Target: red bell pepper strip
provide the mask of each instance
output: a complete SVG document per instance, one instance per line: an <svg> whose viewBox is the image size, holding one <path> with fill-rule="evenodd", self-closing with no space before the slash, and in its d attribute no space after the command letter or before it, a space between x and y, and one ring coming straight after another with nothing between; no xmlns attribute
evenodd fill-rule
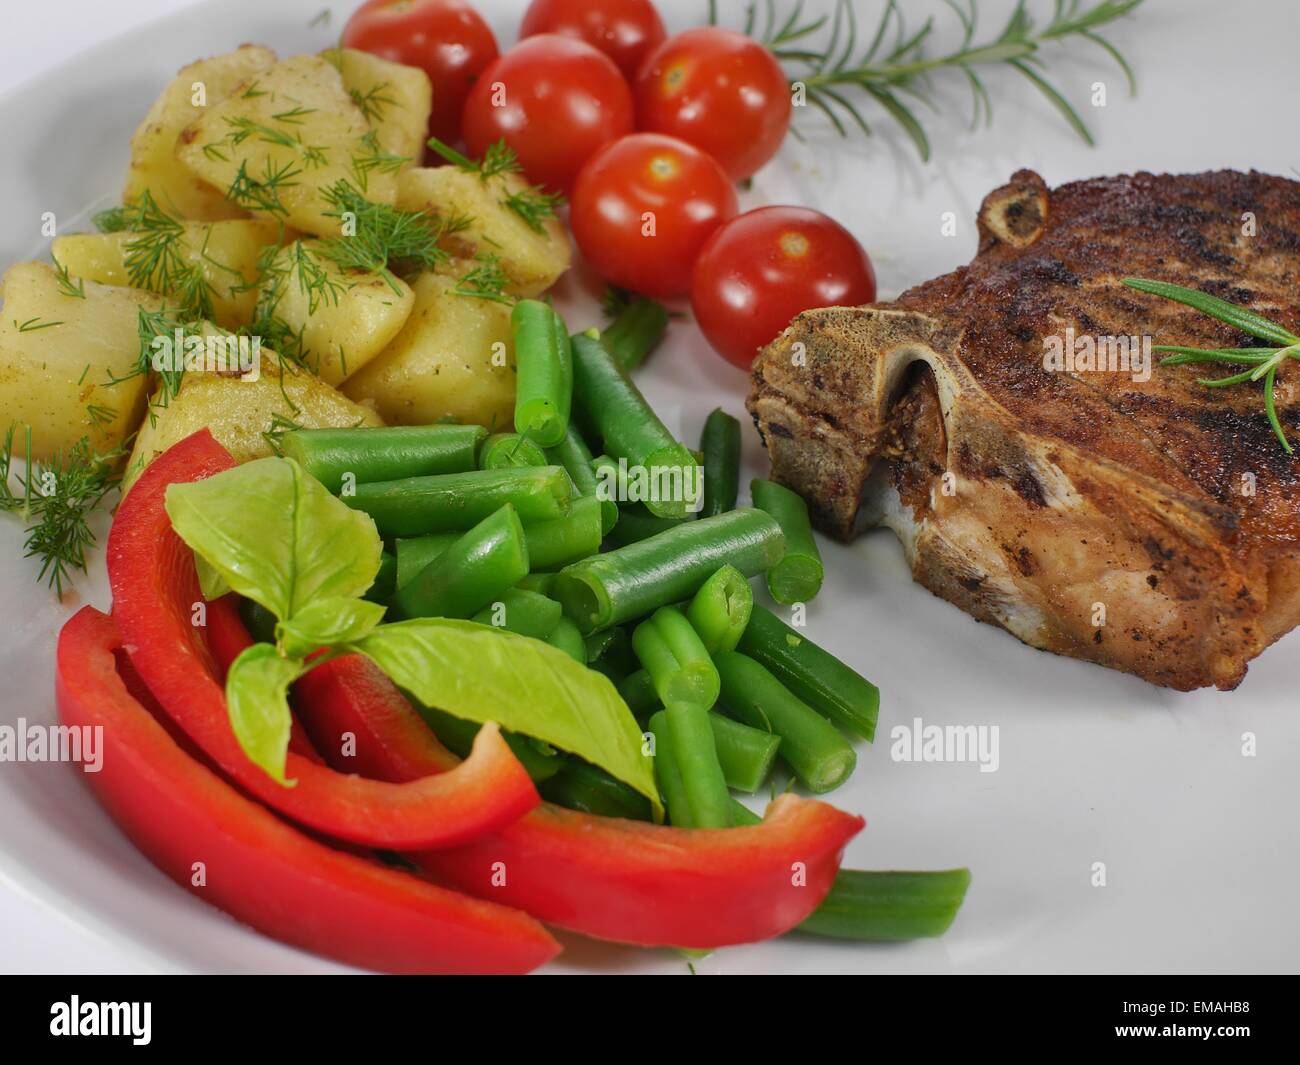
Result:
<svg viewBox="0 0 1300 1065"><path fill-rule="evenodd" d="M465 842L517 819L540 802L537 790L492 723L480 730L469 758L449 773L398 783L369 779L328 768L290 750L285 773L295 786L279 785L245 755L230 725L218 665L202 629L192 624L193 605L201 600L191 552L173 531L163 505L168 484L198 480L233 466L233 459L204 429L171 447L148 467L121 503L108 538L108 570L114 598L113 615L137 673L169 715L233 782L290 818L328 836L373 847L397 850L441 847Z"/></svg>
<svg viewBox="0 0 1300 1065"><path fill-rule="evenodd" d="M439 888L422 879L319 844L242 794L184 752L142 704L132 697L118 672L114 654L122 642L111 618L87 606L67 622L60 635L57 654L56 696L61 720L68 726L102 726L103 761L100 772L85 775L103 805L127 835L166 875L188 890L262 932L289 943L363 967L401 973L523 973L545 963L560 947L542 926L521 912ZM202 862L204 884L195 886L196 863Z"/></svg>
<svg viewBox="0 0 1300 1065"><path fill-rule="evenodd" d="M438 880L477 895L513 905L549 923L595 937L634 944L705 949L769 938L786 932L806 918L821 903L836 874L844 846L864 825L864 820L820 802L787 795L772 803L761 826L715 830L687 830L582 814L545 803L513 824L464 846L406 856ZM367 770L394 781L447 770L448 753L420 736L423 723L407 700L368 659L338 658L318 666L298 684L295 702L309 734L354 732L358 752L367 751ZM322 755L338 768L346 766L336 742L320 745ZM378 675L371 684L358 679L368 671Z"/></svg>

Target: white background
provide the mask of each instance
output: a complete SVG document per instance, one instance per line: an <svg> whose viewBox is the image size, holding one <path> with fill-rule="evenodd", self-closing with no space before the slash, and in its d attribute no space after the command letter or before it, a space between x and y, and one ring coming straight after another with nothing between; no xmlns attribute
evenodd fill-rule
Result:
<svg viewBox="0 0 1300 1065"><path fill-rule="evenodd" d="M810 634L872 676L883 688L882 723L1003 722L1002 770L984 777L961 765L906 766L889 762L887 741L861 753L858 775L835 799L871 820L848 857L857 868L972 866L976 882L956 926L944 940L888 950L826 947L803 940L721 952L696 967L706 971L1027 970L1249 971L1297 968L1300 936L1292 889L1300 874L1294 841L1297 798L1296 634L1258 659L1239 691L1181 696L1096 667L1031 651L912 586L891 538L874 534L849 547L827 546L828 587L810 612ZM874 256L884 297L969 259L975 244L969 223L981 197L1020 166L1035 166L1051 185L1096 174L1254 167L1283 175L1300 166L1299 6L1292 0L1150 0L1135 18L1109 32L1133 61L1143 88L1131 101L1104 57L1049 59L1077 103L1095 74L1104 74L1113 92L1109 107L1085 115L1099 137L1097 149L1084 148L1030 89L1003 76L990 77L997 113L992 130L965 131L968 100L953 81L941 93L952 117L925 116L937 151L926 167L883 118L872 142L787 144L780 163L762 172L744 203L804 202L832 212L862 239ZM69 888L104 921L80 922L4 887L6 836L18 811L0 807L0 968L17 972L302 968L316 965L224 923L153 874L108 825L103 847L87 848L75 885L51 876L51 888ZM111 0L10 3L0 41L0 95L114 35L190 5L175 0ZM56 619L14 557L19 535L0 528L1 615L12 628L0 640L0 698L49 702L49 637ZM691 429L717 401L737 409L744 384L682 324L646 371L647 392L673 428ZM109 108L69 119L81 137L122 148L154 85L191 58L257 36L226 21L187 55L140 54L126 78L119 63L102 75L141 104L127 116ZM24 125L0 128L1 160L29 184L50 179L51 158L106 174L92 195L113 195L119 161L87 159L84 142ZM588 948L565 953L576 966L663 966L666 959ZM2 211L0 243L20 256L37 243L19 229L30 221ZM1099 854L1111 863L1114 883L1102 893L1087 886L1087 864ZM505 46L511 38L510 0L483 0ZM931 11L947 32L952 22L940 0L905 0L912 21ZM100 73L82 70L76 106L96 107ZM307 0L264 0L263 13L288 9L300 33ZM1261 757L1249 763L1235 749L1244 728L1260 734ZM949 209L962 221L958 240L938 239L938 219ZM56 813L81 818L90 800L73 791ZM47 847L80 845L70 824ZM352 0L332 6L335 34ZM746 463L757 474L762 460L750 440ZM998 0L981 0L990 33ZM703 0L681 0L678 10L703 11ZM33 673L11 695L17 668ZM46 799L65 799L61 779ZM75 182L56 172L61 194ZM1030 0L1040 14L1052 1Z"/></svg>

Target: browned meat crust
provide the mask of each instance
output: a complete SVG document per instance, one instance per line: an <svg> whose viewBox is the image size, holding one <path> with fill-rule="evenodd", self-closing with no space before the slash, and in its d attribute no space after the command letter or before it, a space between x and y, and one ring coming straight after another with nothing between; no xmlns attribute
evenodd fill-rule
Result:
<svg viewBox="0 0 1300 1065"><path fill-rule="evenodd" d="M748 406L771 454L775 478L803 492L821 529L846 540L865 525L889 524L905 541L917 580L982 620L1001 625L1032 645L1101 663L1180 690L1238 685L1251 658L1300 621L1300 463L1282 451L1263 414L1258 386L1206 389L1195 380L1232 371L1201 367L1155 367L1145 382L1126 372L1051 372L1042 363L1047 337L1151 336L1157 344L1257 346L1258 342L1179 305L1127 289L1119 281L1132 274L1192 285L1258 311L1300 332L1300 184L1283 178L1227 171L1185 176L1134 175L1072 183L1049 191L1036 173L1021 170L980 207L980 251L969 265L909 290L895 303L803 313L756 361ZM1300 441L1300 379L1291 363L1279 379L1276 398L1282 423Z"/></svg>

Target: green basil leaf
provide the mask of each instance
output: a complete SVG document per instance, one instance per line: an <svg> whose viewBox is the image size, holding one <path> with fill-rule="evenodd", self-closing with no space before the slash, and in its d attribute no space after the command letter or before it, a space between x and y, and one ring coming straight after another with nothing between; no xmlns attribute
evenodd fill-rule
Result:
<svg viewBox="0 0 1300 1065"><path fill-rule="evenodd" d="M290 787L294 782L285 779L285 765L291 725L291 713L288 702L288 688L307 668L300 659L282 657L272 645L260 643L246 648L229 667L226 683L226 695L231 726L242 748L249 758L280 783Z"/></svg>
<svg viewBox="0 0 1300 1065"><path fill-rule="evenodd" d="M538 739L598 766L649 798L658 816L663 812L654 779L652 760L642 754L642 730L608 678L580 664L564 652L541 641L467 621L431 618L410 620L382 626L351 646L369 657L398 685L423 703L457 717L479 722L495 721L505 729Z"/></svg>
<svg viewBox="0 0 1300 1065"><path fill-rule="evenodd" d="M383 605L356 598L329 597L315 600L276 626L276 639L284 655L303 657L322 647L329 647L363 640L382 620L386 610Z"/></svg>
<svg viewBox="0 0 1300 1065"><path fill-rule="evenodd" d="M201 592L205 600L211 602L228 593L231 589L225 578L204 559L202 555L195 553L194 558Z"/></svg>
<svg viewBox="0 0 1300 1065"><path fill-rule="evenodd" d="M196 482L169 485L164 506L178 535L240 594L261 604L283 622L318 597L358 597L371 586L380 566L381 541L369 516L342 503L291 459L273 457L256 460Z"/></svg>

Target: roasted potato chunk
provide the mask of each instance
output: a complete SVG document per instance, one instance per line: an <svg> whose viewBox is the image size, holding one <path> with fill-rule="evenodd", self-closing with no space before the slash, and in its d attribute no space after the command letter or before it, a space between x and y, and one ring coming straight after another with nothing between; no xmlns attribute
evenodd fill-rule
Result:
<svg viewBox="0 0 1300 1065"><path fill-rule="evenodd" d="M427 74L421 69L392 62L363 51L342 48L328 50L320 55L339 69L345 89L378 135L378 142L385 149L408 160L408 165L418 164L422 157L428 134L428 123L432 105L432 87Z"/></svg>
<svg viewBox="0 0 1300 1065"><path fill-rule="evenodd" d="M503 430L512 423L515 386L515 371L510 325L510 307L503 303L456 294L456 278L434 273L423 273L413 281L414 305L405 326L384 350L343 384L343 392L355 401L371 404L385 421L396 424L429 424L445 418Z"/></svg>
<svg viewBox="0 0 1300 1065"><path fill-rule="evenodd" d="M119 445L139 422L147 390L147 377L134 373L139 364L140 344L138 326L140 307L156 311L161 301L156 296L133 289L108 286L86 281L72 288L47 263L27 262L13 265L3 277L3 319L0 323L0 433L12 426L17 437L30 425L34 457L45 459L88 436L94 449L103 452Z"/></svg>
<svg viewBox="0 0 1300 1065"><path fill-rule="evenodd" d="M238 87L277 62L275 52L257 45L245 45L232 52L192 63L182 69L154 103L131 140L131 159L122 200L133 204L147 189L166 212L184 220L209 221L246 217L248 212L227 200L223 189L214 188L185 167L175 156L180 132L199 118L205 110L225 99ZM194 103L202 92L203 105Z"/></svg>
<svg viewBox="0 0 1300 1065"><path fill-rule="evenodd" d="M432 168L412 168L399 174L397 204L401 209L425 211L455 225L450 227L442 245L456 257L471 258L477 254L494 254L510 281L510 293L519 296L534 296L548 289L570 266L572 253L569 239L557 218L549 217L531 227L521 215L507 205L510 197L527 193L528 186L521 176L509 172L485 178L453 165Z"/></svg>

